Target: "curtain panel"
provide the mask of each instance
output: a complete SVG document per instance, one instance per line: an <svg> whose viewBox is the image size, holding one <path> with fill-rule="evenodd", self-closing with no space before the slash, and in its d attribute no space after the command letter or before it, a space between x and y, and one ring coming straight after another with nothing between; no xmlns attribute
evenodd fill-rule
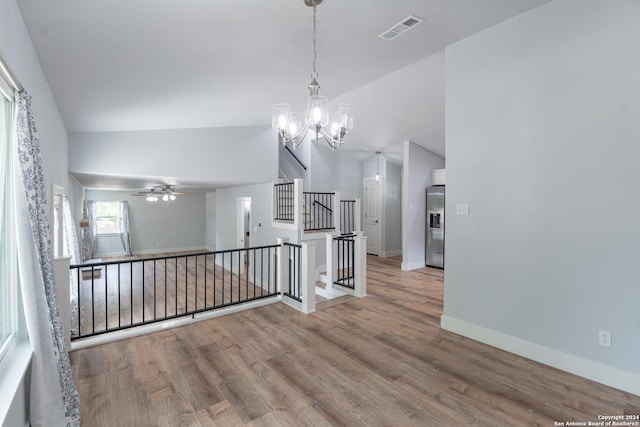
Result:
<svg viewBox="0 0 640 427"><path fill-rule="evenodd" d="M61 322L54 279L53 254L49 231L50 227L47 211L47 196L38 136L31 107L31 97L23 90L16 97L16 123L17 157L21 179L16 179L16 235L18 247L19 273L28 335L33 352L30 389L30 422L32 426L80 426L79 396L72 374Z"/></svg>
<svg viewBox="0 0 640 427"><path fill-rule="evenodd" d="M122 199L119 203L119 226L120 236L123 248L124 254L130 256L132 255L131 245L130 238L130 229L128 207L128 201Z"/></svg>
<svg viewBox="0 0 640 427"><path fill-rule="evenodd" d="M82 261L84 262L94 258L94 256L97 250L97 243L98 237L97 233L96 210L96 202L92 200L85 200L83 204L83 217L89 220L89 227L82 229Z"/></svg>

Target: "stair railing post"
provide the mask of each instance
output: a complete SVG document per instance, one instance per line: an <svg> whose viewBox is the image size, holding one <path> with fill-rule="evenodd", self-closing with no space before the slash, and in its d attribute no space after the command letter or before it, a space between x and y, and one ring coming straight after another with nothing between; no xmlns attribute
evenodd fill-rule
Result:
<svg viewBox="0 0 640 427"><path fill-rule="evenodd" d="M341 225L340 192L335 190L334 194L334 198L333 202L332 211L333 227L335 231L341 231Z"/></svg>
<svg viewBox="0 0 640 427"><path fill-rule="evenodd" d="M340 234L336 232L333 233L328 233L324 236L326 236L326 285L327 292L332 286L336 279L337 275L337 255L334 249L334 237Z"/></svg>
<svg viewBox="0 0 640 427"><path fill-rule="evenodd" d="M306 314L313 313L316 309L315 286L315 249L316 244L313 242L302 242L301 255L301 276L302 280L301 287L302 311Z"/></svg>
<svg viewBox="0 0 640 427"><path fill-rule="evenodd" d="M289 251L285 247L284 243L288 242L289 238L276 238L276 241L279 246L276 250L277 263L276 264L276 276L277 292L279 293L281 300L284 292L288 292L289 280Z"/></svg>
<svg viewBox="0 0 640 427"><path fill-rule="evenodd" d="M304 230L303 209L303 179L294 179L294 224L298 230Z"/></svg>
<svg viewBox="0 0 640 427"><path fill-rule="evenodd" d="M367 276L366 240L367 238L362 231L356 231L354 239L354 250L355 254L354 265L354 295L358 297L364 297L367 293Z"/></svg>
<svg viewBox="0 0 640 427"><path fill-rule="evenodd" d="M362 227L361 214L362 216L361 205L361 201L360 197L355 199L353 215L354 215L354 227L353 231L363 231Z"/></svg>

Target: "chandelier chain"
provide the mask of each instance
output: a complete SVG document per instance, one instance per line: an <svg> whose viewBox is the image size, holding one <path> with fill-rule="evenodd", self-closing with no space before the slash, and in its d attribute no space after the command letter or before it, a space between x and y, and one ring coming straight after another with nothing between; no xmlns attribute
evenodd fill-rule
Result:
<svg viewBox="0 0 640 427"><path fill-rule="evenodd" d="M316 6L315 1L312 0L313 6L313 53L312 72L311 76L312 80L317 80L318 74L316 68L317 51L316 40L316 30L317 26L316 21Z"/></svg>

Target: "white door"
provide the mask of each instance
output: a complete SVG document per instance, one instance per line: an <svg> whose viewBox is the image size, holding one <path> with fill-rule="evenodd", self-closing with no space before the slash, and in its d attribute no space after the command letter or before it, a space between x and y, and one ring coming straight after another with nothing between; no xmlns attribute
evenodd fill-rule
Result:
<svg viewBox="0 0 640 427"><path fill-rule="evenodd" d="M377 182L371 178L364 178L363 205L363 209L364 225L363 229L364 233L367 238L367 253L375 255L379 255L380 249L381 225L381 188L382 182Z"/></svg>

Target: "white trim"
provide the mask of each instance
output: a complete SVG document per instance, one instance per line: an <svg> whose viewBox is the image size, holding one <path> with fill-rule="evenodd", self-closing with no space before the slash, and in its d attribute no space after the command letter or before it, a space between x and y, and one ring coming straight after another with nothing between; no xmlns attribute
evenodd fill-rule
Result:
<svg viewBox="0 0 640 427"><path fill-rule="evenodd" d="M4 396L0 401L0 424L4 425L4 421L10 410L19 388L29 367L33 353L30 345L27 339L23 338L18 340L13 348L7 356L0 364L0 396Z"/></svg>
<svg viewBox="0 0 640 427"><path fill-rule="evenodd" d="M441 328L472 339L558 369L640 396L640 375L547 347L480 326L446 315L441 315Z"/></svg>
<svg viewBox="0 0 640 427"><path fill-rule="evenodd" d="M218 317L279 302L282 299L278 296L273 296L250 302L196 314L194 318L187 316L175 319L132 328L108 333L84 339L72 341L70 351L78 350L143 335L168 329Z"/></svg>
<svg viewBox="0 0 640 427"><path fill-rule="evenodd" d="M396 249L398 250L387 251L383 251L378 255L381 257L390 257L401 256L402 254L402 249Z"/></svg>
<svg viewBox="0 0 640 427"><path fill-rule="evenodd" d="M404 271L408 271L420 268L425 267L425 261L423 260L419 260L421 261L416 261L407 263L403 262L401 264L401 270Z"/></svg>

